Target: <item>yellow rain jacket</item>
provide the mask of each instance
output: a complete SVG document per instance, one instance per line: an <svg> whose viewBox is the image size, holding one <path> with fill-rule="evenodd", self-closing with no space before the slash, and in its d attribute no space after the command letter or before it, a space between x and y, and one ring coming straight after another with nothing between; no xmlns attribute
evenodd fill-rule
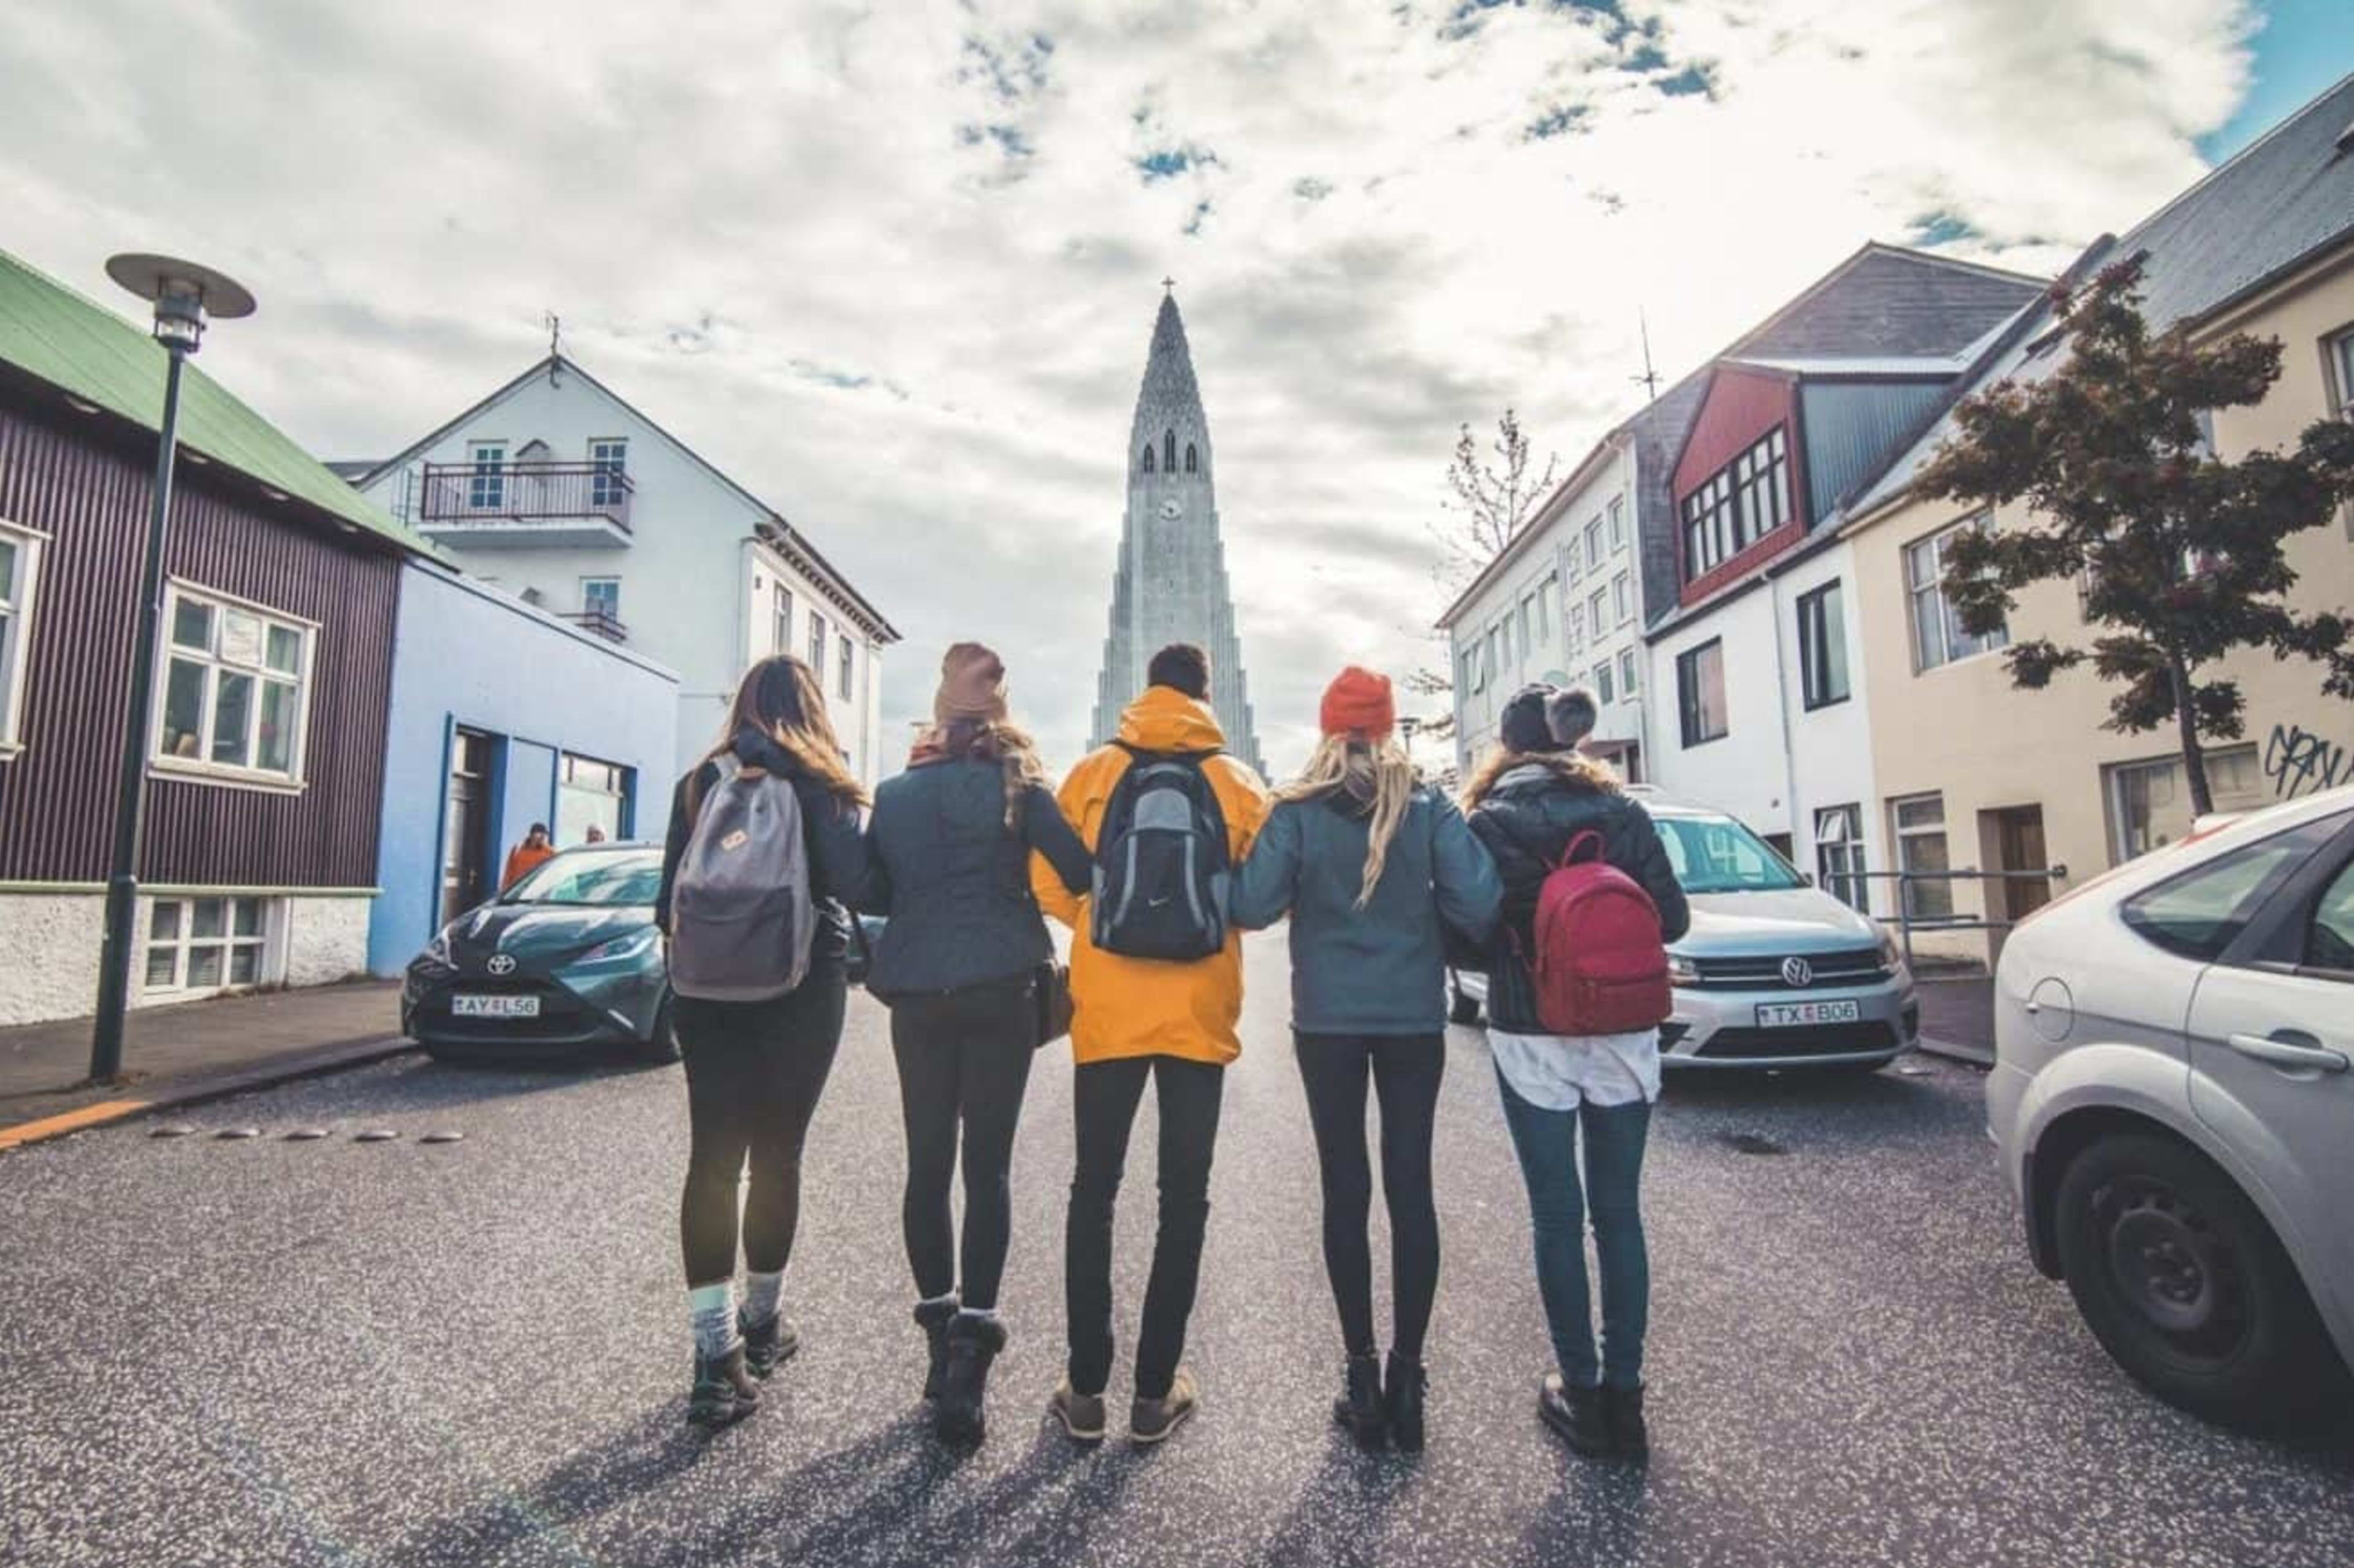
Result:
<svg viewBox="0 0 2354 1568"><path fill-rule="evenodd" d="M1223 1065L1238 1056L1242 981L1239 930L1230 930L1222 952L1192 964L1138 959L1097 950L1091 942L1086 898L1072 895L1041 858L1033 856L1033 885L1042 908L1072 929L1073 1054L1079 1064L1158 1054ZM1149 687L1123 714L1119 739L1141 750L1169 753L1207 752L1222 747L1225 738L1209 705L1167 686ZM1247 765L1221 754L1204 765L1225 822L1231 863L1238 870L1270 807L1265 785ZM1080 761L1065 782L1057 798L1065 814L1092 853L1114 788L1134 759L1118 746L1107 746Z"/></svg>

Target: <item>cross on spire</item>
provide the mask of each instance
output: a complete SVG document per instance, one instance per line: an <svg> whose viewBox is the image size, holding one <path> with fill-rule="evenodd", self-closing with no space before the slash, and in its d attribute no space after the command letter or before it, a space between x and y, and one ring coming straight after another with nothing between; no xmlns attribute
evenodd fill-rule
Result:
<svg viewBox="0 0 2354 1568"><path fill-rule="evenodd" d="M1162 281L1165 291L1173 294L1174 280L1172 276L1164 276Z"/></svg>

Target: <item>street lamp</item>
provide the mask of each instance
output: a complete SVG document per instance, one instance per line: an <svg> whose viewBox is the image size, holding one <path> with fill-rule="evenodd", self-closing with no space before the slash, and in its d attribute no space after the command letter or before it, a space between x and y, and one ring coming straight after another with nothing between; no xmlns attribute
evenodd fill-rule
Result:
<svg viewBox="0 0 2354 1568"><path fill-rule="evenodd" d="M137 860L143 822L147 749L161 617L164 571L183 362L196 351L208 316L229 320L252 314L256 303L250 292L228 276L198 264L154 255L123 254L109 259L105 270L117 284L154 304L154 335L167 353L167 374L140 591L139 610L118 787L97 1009L91 1045L90 1077L111 1078L121 1068L137 905Z"/></svg>

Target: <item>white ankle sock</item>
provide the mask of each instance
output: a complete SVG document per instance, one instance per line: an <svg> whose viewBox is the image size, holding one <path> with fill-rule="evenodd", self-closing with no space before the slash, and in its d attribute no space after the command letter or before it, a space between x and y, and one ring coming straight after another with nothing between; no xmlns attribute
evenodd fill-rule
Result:
<svg viewBox="0 0 2354 1568"><path fill-rule="evenodd" d="M706 1358L716 1359L728 1353L738 1343L732 1285L725 1282L695 1287L689 1291L690 1316L697 1351Z"/></svg>
<svg viewBox="0 0 2354 1568"><path fill-rule="evenodd" d="M754 1325L764 1325L775 1319L779 1312L784 1276L782 1270L771 1273L748 1272L745 1277L743 1296L743 1315L746 1321Z"/></svg>

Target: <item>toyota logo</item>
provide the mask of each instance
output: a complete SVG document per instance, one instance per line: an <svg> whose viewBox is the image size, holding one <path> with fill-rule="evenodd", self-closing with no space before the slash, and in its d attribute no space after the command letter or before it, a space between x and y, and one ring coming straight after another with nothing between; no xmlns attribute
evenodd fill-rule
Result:
<svg viewBox="0 0 2354 1568"><path fill-rule="evenodd" d="M1784 959L1780 967L1781 976L1787 984L1795 989L1802 989L1810 986L1813 977L1812 966L1806 959L1795 956Z"/></svg>
<svg viewBox="0 0 2354 1568"><path fill-rule="evenodd" d="M517 961L513 956L502 953L494 955L488 959L485 966L487 972L494 976L504 976L513 973L517 966ZM1806 983L1802 979L1792 982L1797 984ZM1785 965L1785 973L1788 974L1788 964Z"/></svg>

